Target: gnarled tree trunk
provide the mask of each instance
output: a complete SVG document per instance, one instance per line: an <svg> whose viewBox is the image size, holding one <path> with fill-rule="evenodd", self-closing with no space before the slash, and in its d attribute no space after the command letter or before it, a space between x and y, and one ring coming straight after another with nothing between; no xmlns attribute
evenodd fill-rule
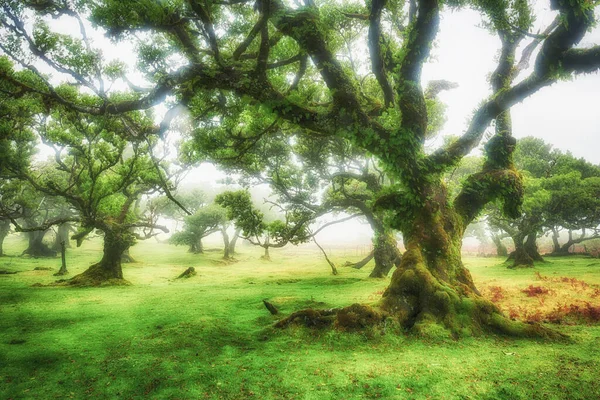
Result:
<svg viewBox="0 0 600 400"><path fill-rule="evenodd" d="M33 231L31 232L27 232L28 240L28 247L23 251L23 255L27 254L33 257L55 257L57 254L57 252L49 248L43 241L44 238L47 231Z"/></svg>
<svg viewBox="0 0 600 400"><path fill-rule="evenodd" d="M133 237L129 231L123 231L117 229L109 231L104 231L104 237L103 256L100 262L92 265L84 272L72 278L65 283L80 286L98 286L106 284L113 284L118 285L129 284L123 279L122 263L121 259L124 251L130 247L134 242Z"/></svg>
<svg viewBox="0 0 600 400"><path fill-rule="evenodd" d="M71 247L69 235L71 228L71 223L64 223L59 225L58 225L52 249L56 251L61 251L63 244L67 248Z"/></svg>
<svg viewBox="0 0 600 400"><path fill-rule="evenodd" d="M3 249L3 244L5 239L10 231L10 220L0 219L0 257L5 255L4 254Z"/></svg>
<svg viewBox="0 0 600 400"><path fill-rule="evenodd" d="M545 261L538 251L536 241L536 233L524 234L519 233L513 237L513 239L515 246L515 251L509 255L508 259L513 261L511 268L526 268L533 267L535 261Z"/></svg>
<svg viewBox="0 0 600 400"><path fill-rule="evenodd" d="M375 266L370 275L371 278L381 278L386 277L392 268L399 265L402 256L397 246L396 238L389 232L377 233L374 242L374 248L373 253L375 260Z"/></svg>

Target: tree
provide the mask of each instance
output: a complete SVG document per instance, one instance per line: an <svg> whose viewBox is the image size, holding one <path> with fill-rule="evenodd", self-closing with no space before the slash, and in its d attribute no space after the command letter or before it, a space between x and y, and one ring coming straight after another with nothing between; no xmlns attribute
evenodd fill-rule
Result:
<svg viewBox="0 0 600 400"><path fill-rule="evenodd" d="M193 215L184 218L184 225L182 231L174 233L169 240L171 244L189 246L189 252L194 253L203 253L203 248L202 239L216 232L222 231L223 227L227 222L227 218L225 209L219 206L213 205L209 205L198 209ZM225 247L225 251L228 251L228 243Z"/></svg>
<svg viewBox="0 0 600 400"><path fill-rule="evenodd" d="M599 216L597 176L600 172L598 168L583 160L575 159L571 154L562 152L545 143L542 139L529 137L519 140L514 156L515 164L526 174L524 213L517 219L512 221L502 217L497 211L491 210L489 221L492 227L505 230L515 243L515 251L510 258L514 258L513 266L533 266L533 261L542 261L535 242L536 238L545 232L551 232L553 241L555 254L566 254L571 245L596 238L595 230L600 223ZM559 242L559 232L563 229L569 230L569 240L562 247ZM583 231L578 237L573 237L573 231Z"/></svg>
<svg viewBox="0 0 600 400"><path fill-rule="evenodd" d="M407 250L379 304L378 310L395 316L403 326L423 333L440 324L457 335L488 330L525 335L541 334L540 327L514 324L504 317L495 305L481 297L460 257L460 245L464 230L490 200L502 201L505 214L518 216L522 193L521 179L511 159L515 141L510 132L510 107L564 77L599 70L600 48L576 48L594 22L594 2L551 0L551 9L560 15L544 32L531 38L532 13L527 2L519 0L500 2L481 1L451 2L452 6L469 5L480 11L491 30L499 36L502 46L496 70L491 75L493 94L481 103L464 133L457 140L427 155L424 148L429 118L420 74L437 34L442 3L437 0L410 1L407 13L400 3L385 0L360 3L307 2L294 8L281 1L203 3L195 0L176 2L136 1L136 8L127 2L108 0L77 5L90 8L91 20L116 38L126 40L142 32L148 40L139 45L141 69L153 86L147 91L120 98L104 96L102 60L81 41L68 41L41 25L33 36L22 25L24 2L8 2L1 15L10 45L2 44L0 48L27 68L34 68L20 52L33 55L69 74L70 79L90 88L101 101L89 104L65 96L48 86L20 81L9 69L1 68L0 77L28 93L37 93L49 101L87 114L122 114L149 107L174 94L178 106L186 106L195 125L225 122L229 103L244 102L253 116L248 132L269 134L272 123L298 127L308 134L343 137L377 157L395 182L374 204L391 215L391 227L402 231ZM468 178L457 197L449 197L441 177L480 143L489 124L495 120L497 129L485 146L486 160L481 170ZM61 2L30 3L39 14L79 18L78 13ZM358 60L346 50L356 43L368 48L368 59ZM515 80L532 56L534 48L540 47L528 76ZM526 40L530 40L518 64L517 47ZM166 124L179 110L167 113Z"/></svg>
<svg viewBox="0 0 600 400"><path fill-rule="evenodd" d="M294 130L286 131L282 130L268 137L242 137L236 132L231 132L219 126L195 130L194 143L185 150L186 158L208 159L224 168L228 173L238 175L242 185L268 183L278 199L278 204L284 207L296 207L313 214L315 219L326 214L343 212L354 215L361 214L374 232L373 242L374 252L358 263L358 268L364 266L371 258L375 258L375 266L370 277L385 277L393 267L399 263L401 255L397 247L393 232L384 222L383 213L374 211L372 205L377 195L386 182L385 173L376 167L377 161L369 157L341 137L312 138L297 134ZM242 109L237 116L241 121L246 117Z"/></svg>
<svg viewBox="0 0 600 400"><path fill-rule="evenodd" d="M269 222L265 222L263 213L254 207L249 192L241 190L234 192L225 192L217 195L214 202L227 210L227 217L232 220L237 228L241 229L242 237L254 245L261 246L264 250L263 259L270 260L269 248L282 248L289 243L296 244L307 242L310 238L307 225L312 221L311 215L298 210L285 210L285 221L279 219Z"/></svg>
<svg viewBox="0 0 600 400"><path fill-rule="evenodd" d="M36 126L42 140L54 150L53 164L32 165L24 169L12 165L6 168L13 176L25 182L38 193L64 201L77 211L77 216L60 216L29 226L16 226L19 231L43 231L54 225L60 225L66 222L80 222L79 230L72 236L79 246L87 235L95 230L102 232L104 239L102 259L82 273L70 279L67 283L75 285L99 285L107 282L124 283L121 261L122 254L138 239L153 236L153 229L167 230L152 220L146 220L137 210L138 200L142 195L156 192L162 189L166 174L166 165L155 164L152 156L153 144L150 139L130 137L125 141L124 136L136 134L133 129L143 127L146 117L139 115L137 120L120 118L87 116L61 109L43 117ZM140 235L134 231L138 228L144 230Z"/></svg>
<svg viewBox="0 0 600 400"><path fill-rule="evenodd" d="M539 254L536 242L537 237L542 233L542 229L547 217L548 206L550 198L550 193L542 186L543 179L526 178L524 188L524 202L522 208L522 214L516 218L505 218L498 209L492 209L488 216L488 222L493 229L500 229L507 233L512 240L515 246L514 252L509 255L509 260L513 259L512 268L519 267L533 267L535 261L543 261L543 257Z"/></svg>

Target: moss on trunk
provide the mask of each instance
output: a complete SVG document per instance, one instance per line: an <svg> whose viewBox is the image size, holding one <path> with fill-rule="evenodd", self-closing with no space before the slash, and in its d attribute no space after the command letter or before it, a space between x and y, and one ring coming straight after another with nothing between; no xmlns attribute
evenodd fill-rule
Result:
<svg viewBox="0 0 600 400"><path fill-rule="evenodd" d="M10 231L10 220L0 219L0 257L5 255L4 254L3 249L3 244L6 237Z"/></svg>
<svg viewBox="0 0 600 400"><path fill-rule="evenodd" d="M133 236L128 232L123 232L117 230L104 232L104 239L103 256L99 263L94 264L82 273L66 281L58 281L59 284L75 286L100 286L129 285L130 283L123 278L122 262L121 259L123 252L133 244Z"/></svg>
<svg viewBox="0 0 600 400"><path fill-rule="evenodd" d="M55 257L57 254L57 252L49 248L47 244L43 242L44 236L45 238L46 231L35 231L27 233L28 239L28 247L23 251L22 255L29 255L33 257Z"/></svg>
<svg viewBox="0 0 600 400"><path fill-rule="evenodd" d="M397 246L396 238L390 233L386 232L381 234L376 235L374 242L374 252L375 266L369 277L374 278L382 278L386 277L393 267L399 265L402 256Z"/></svg>

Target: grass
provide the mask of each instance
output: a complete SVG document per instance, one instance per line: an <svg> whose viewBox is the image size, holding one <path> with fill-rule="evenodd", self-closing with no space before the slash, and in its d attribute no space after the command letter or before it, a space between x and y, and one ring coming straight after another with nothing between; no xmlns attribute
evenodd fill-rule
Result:
<svg viewBox="0 0 600 400"><path fill-rule="evenodd" d="M273 262L259 261L260 249L240 246L236 264L223 263L217 250L199 256L185 253L185 249L149 241L137 244L130 253L139 262L125 265L124 275L135 286L80 289L30 286L54 281L53 271L33 271L34 267L60 267L60 259L35 259L11 256L0 259L0 269L19 273L0 276L0 399L100 398L139 399L364 399L587 399L600 397L600 381L596 378L600 367L600 326L592 323L554 326L572 337L570 344L488 337L433 341L401 334L392 326L383 330L349 333L293 327L280 331L270 328L274 320L261 303L267 298L286 314L306 306L331 307L378 300L388 281L368 279L370 265L361 270L339 267L340 275L332 276L324 259L310 247L291 247L272 252ZM546 305L556 298L561 302L594 301L592 289L600 284L600 267L597 260L571 257L540 264L533 270L508 270L497 258L470 258L465 261L484 295L492 295L490 287L501 287L506 296L498 302L501 307L539 307L540 300L520 291L532 285L544 285L555 292L546 295ZM72 276L99 259L100 242L92 241L69 251L67 262ZM574 277L590 285L584 290L559 280L539 280L537 273L544 278ZM9 253L18 254L24 244L14 235L5 246ZM183 281L173 279L191 265L199 274ZM336 249L332 258L340 266L347 257Z"/></svg>

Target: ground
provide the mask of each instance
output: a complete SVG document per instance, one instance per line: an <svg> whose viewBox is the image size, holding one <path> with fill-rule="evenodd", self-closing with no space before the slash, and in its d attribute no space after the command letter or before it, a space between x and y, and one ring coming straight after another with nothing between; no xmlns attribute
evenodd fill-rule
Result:
<svg viewBox="0 0 600 400"><path fill-rule="evenodd" d="M566 318L561 325L549 325L571 336L571 342L555 343L490 336L453 340L449 338L420 338L400 334L392 324L380 330L349 332L309 329L294 326L281 330L271 328L278 316L271 316L262 303L263 298L275 304L284 315L305 307L325 308L378 301L389 279L368 279L372 263L361 270L339 267L340 274L334 277L324 259L312 248L289 247L272 252L272 262L260 261L261 248L239 246L238 263L221 262L222 251L209 248L205 255L188 254L180 248L144 241L130 250L137 263L124 265L124 275L134 286L93 288L30 287L34 284L53 282L52 271L32 270L36 267L60 268L60 259L35 259L24 257L0 257L0 270L19 271L0 278L0 399L76 398L245 399L375 399L535 399L558 398L581 399L600 398L600 381L596 378L600 365L600 324ZM600 260L572 258L554 259L527 270L508 270L499 258L465 258L483 295L496 300L501 308L523 318L533 315L548 316L558 303L600 305L594 291L600 284ZM81 248L68 251L68 267L72 276L82 271L100 257L100 242L86 242ZM362 254L335 249L331 250L335 264L361 258ZM174 279L189 266L195 266L198 275L185 280ZM18 254L21 244L12 236L6 246L8 254Z"/></svg>

